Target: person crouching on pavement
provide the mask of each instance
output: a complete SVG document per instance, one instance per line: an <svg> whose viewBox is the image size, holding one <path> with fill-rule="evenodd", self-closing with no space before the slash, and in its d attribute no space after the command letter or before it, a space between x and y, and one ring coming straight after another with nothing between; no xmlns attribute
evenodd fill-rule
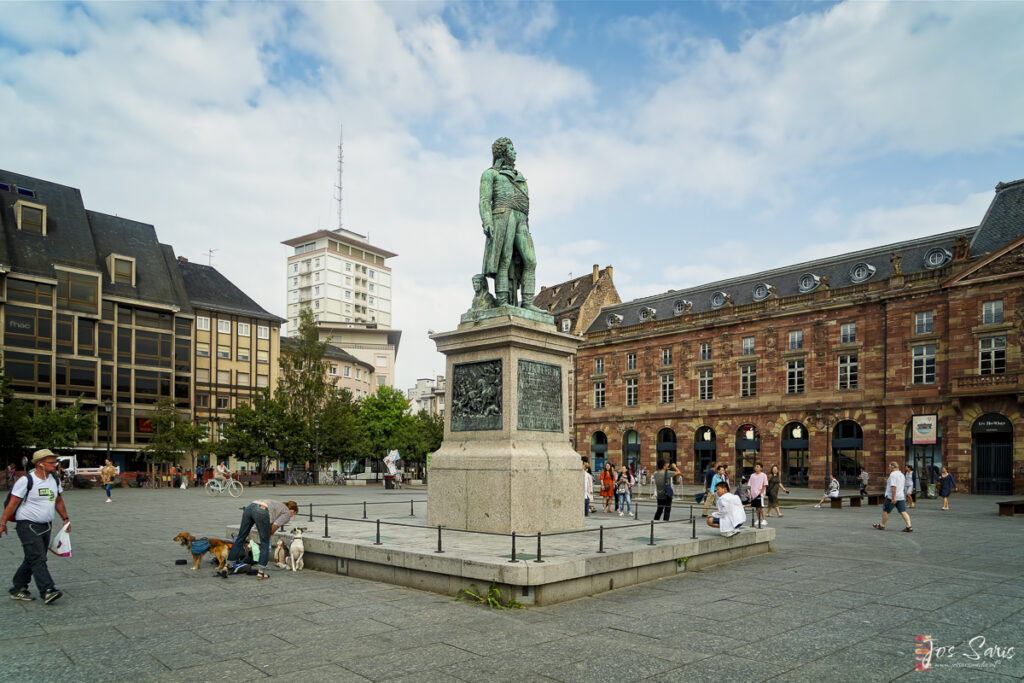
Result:
<svg viewBox="0 0 1024 683"><path fill-rule="evenodd" d="M719 482L716 486L716 503L717 511L707 518L707 525L714 528L718 528L723 536L730 537L734 536L738 533L737 529L742 526L746 519L744 507L739 497L729 492L729 486L724 482Z"/></svg>
<svg viewBox="0 0 1024 683"><path fill-rule="evenodd" d="M244 507L238 533L233 542L227 561L231 566L231 572L238 571L242 565L236 562L247 545L250 531L255 526L259 534L259 568L257 578L261 580L270 577L266 570L271 555L270 544L272 536L298 512L298 505L293 501L257 500ZM228 566L216 573L226 579L229 572Z"/></svg>
<svg viewBox="0 0 1024 683"><path fill-rule="evenodd" d="M37 588L45 603L49 604L61 597L63 593L56 588L47 567L47 555L55 511L65 523L69 518L62 496L62 486L54 474L57 469L57 456L48 449L40 449L33 454L32 462L36 467L12 486L10 500L0 517L0 536L7 532L7 521L14 519L17 525L16 529L23 548L24 559L13 577L13 585L9 592L12 600L29 601L34 600L28 589L30 580L34 578ZM30 477L33 488L29 491L28 486Z"/></svg>

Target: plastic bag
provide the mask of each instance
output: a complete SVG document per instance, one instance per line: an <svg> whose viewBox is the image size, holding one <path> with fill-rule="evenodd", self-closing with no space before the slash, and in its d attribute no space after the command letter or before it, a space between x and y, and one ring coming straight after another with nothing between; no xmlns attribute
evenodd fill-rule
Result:
<svg viewBox="0 0 1024 683"><path fill-rule="evenodd" d="M66 522L60 530L52 536L49 547L49 551L61 557L71 557L72 550L69 530L70 522Z"/></svg>

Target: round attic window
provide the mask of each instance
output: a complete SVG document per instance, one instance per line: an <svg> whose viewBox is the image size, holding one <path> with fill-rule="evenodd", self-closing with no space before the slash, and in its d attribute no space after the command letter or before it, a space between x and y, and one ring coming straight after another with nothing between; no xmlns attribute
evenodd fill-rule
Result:
<svg viewBox="0 0 1024 683"><path fill-rule="evenodd" d="M753 299L756 301L761 301L767 298L770 293L770 287L768 283L760 283L755 285L752 292Z"/></svg>
<svg viewBox="0 0 1024 683"><path fill-rule="evenodd" d="M711 299L711 304L712 308L720 308L725 304L726 300L726 294L723 292L716 292Z"/></svg>
<svg viewBox="0 0 1024 683"><path fill-rule="evenodd" d="M876 270L874 266L865 262L859 262L853 266L850 272L850 276L853 283L860 283L866 281L872 277Z"/></svg>
<svg viewBox="0 0 1024 683"><path fill-rule="evenodd" d="M798 289L802 292L808 292L812 291L820 285L820 277L811 273L806 273L799 278L798 285Z"/></svg>
<svg viewBox="0 0 1024 683"><path fill-rule="evenodd" d="M930 269L938 268L946 264L951 259L952 255L948 250L941 248L933 248L926 253L924 262L926 267Z"/></svg>

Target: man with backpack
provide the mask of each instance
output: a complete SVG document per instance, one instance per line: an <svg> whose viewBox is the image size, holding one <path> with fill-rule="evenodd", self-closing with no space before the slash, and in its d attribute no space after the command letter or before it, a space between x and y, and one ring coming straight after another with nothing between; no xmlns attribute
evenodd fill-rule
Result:
<svg viewBox="0 0 1024 683"><path fill-rule="evenodd" d="M24 551L24 560L14 575L12 587L9 591L12 600L29 601L36 599L29 593L29 581L34 578L37 588L45 603L49 604L61 597L62 593L55 586L47 567L47 550L49 546L55 511L66 524L69 519L62 496L62 487L55 475L57 468L57 456L47 448L34 452L32 459L34 469L16 482L12 489L0 518L0 537L8 531L7 524L10 520L16 521L16 529Z"/></svg>

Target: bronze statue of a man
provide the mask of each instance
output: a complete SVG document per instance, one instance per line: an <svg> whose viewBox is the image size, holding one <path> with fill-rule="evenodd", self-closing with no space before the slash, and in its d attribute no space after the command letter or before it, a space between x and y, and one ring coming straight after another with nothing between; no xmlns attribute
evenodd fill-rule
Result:
<svg viewBox="0 0 1024 683"><path fill-rule="evenodd" d="M529 199L526 178L514 167L516 155L510 138L501 137L492 144L493 165L482 173L480 184L480 213L486 242L483 260L482 275L494 278L497 303L516 305L517 290L521 288L519 307L536 312L543 312L534 306L536 257L528 223Z"/></svg>

